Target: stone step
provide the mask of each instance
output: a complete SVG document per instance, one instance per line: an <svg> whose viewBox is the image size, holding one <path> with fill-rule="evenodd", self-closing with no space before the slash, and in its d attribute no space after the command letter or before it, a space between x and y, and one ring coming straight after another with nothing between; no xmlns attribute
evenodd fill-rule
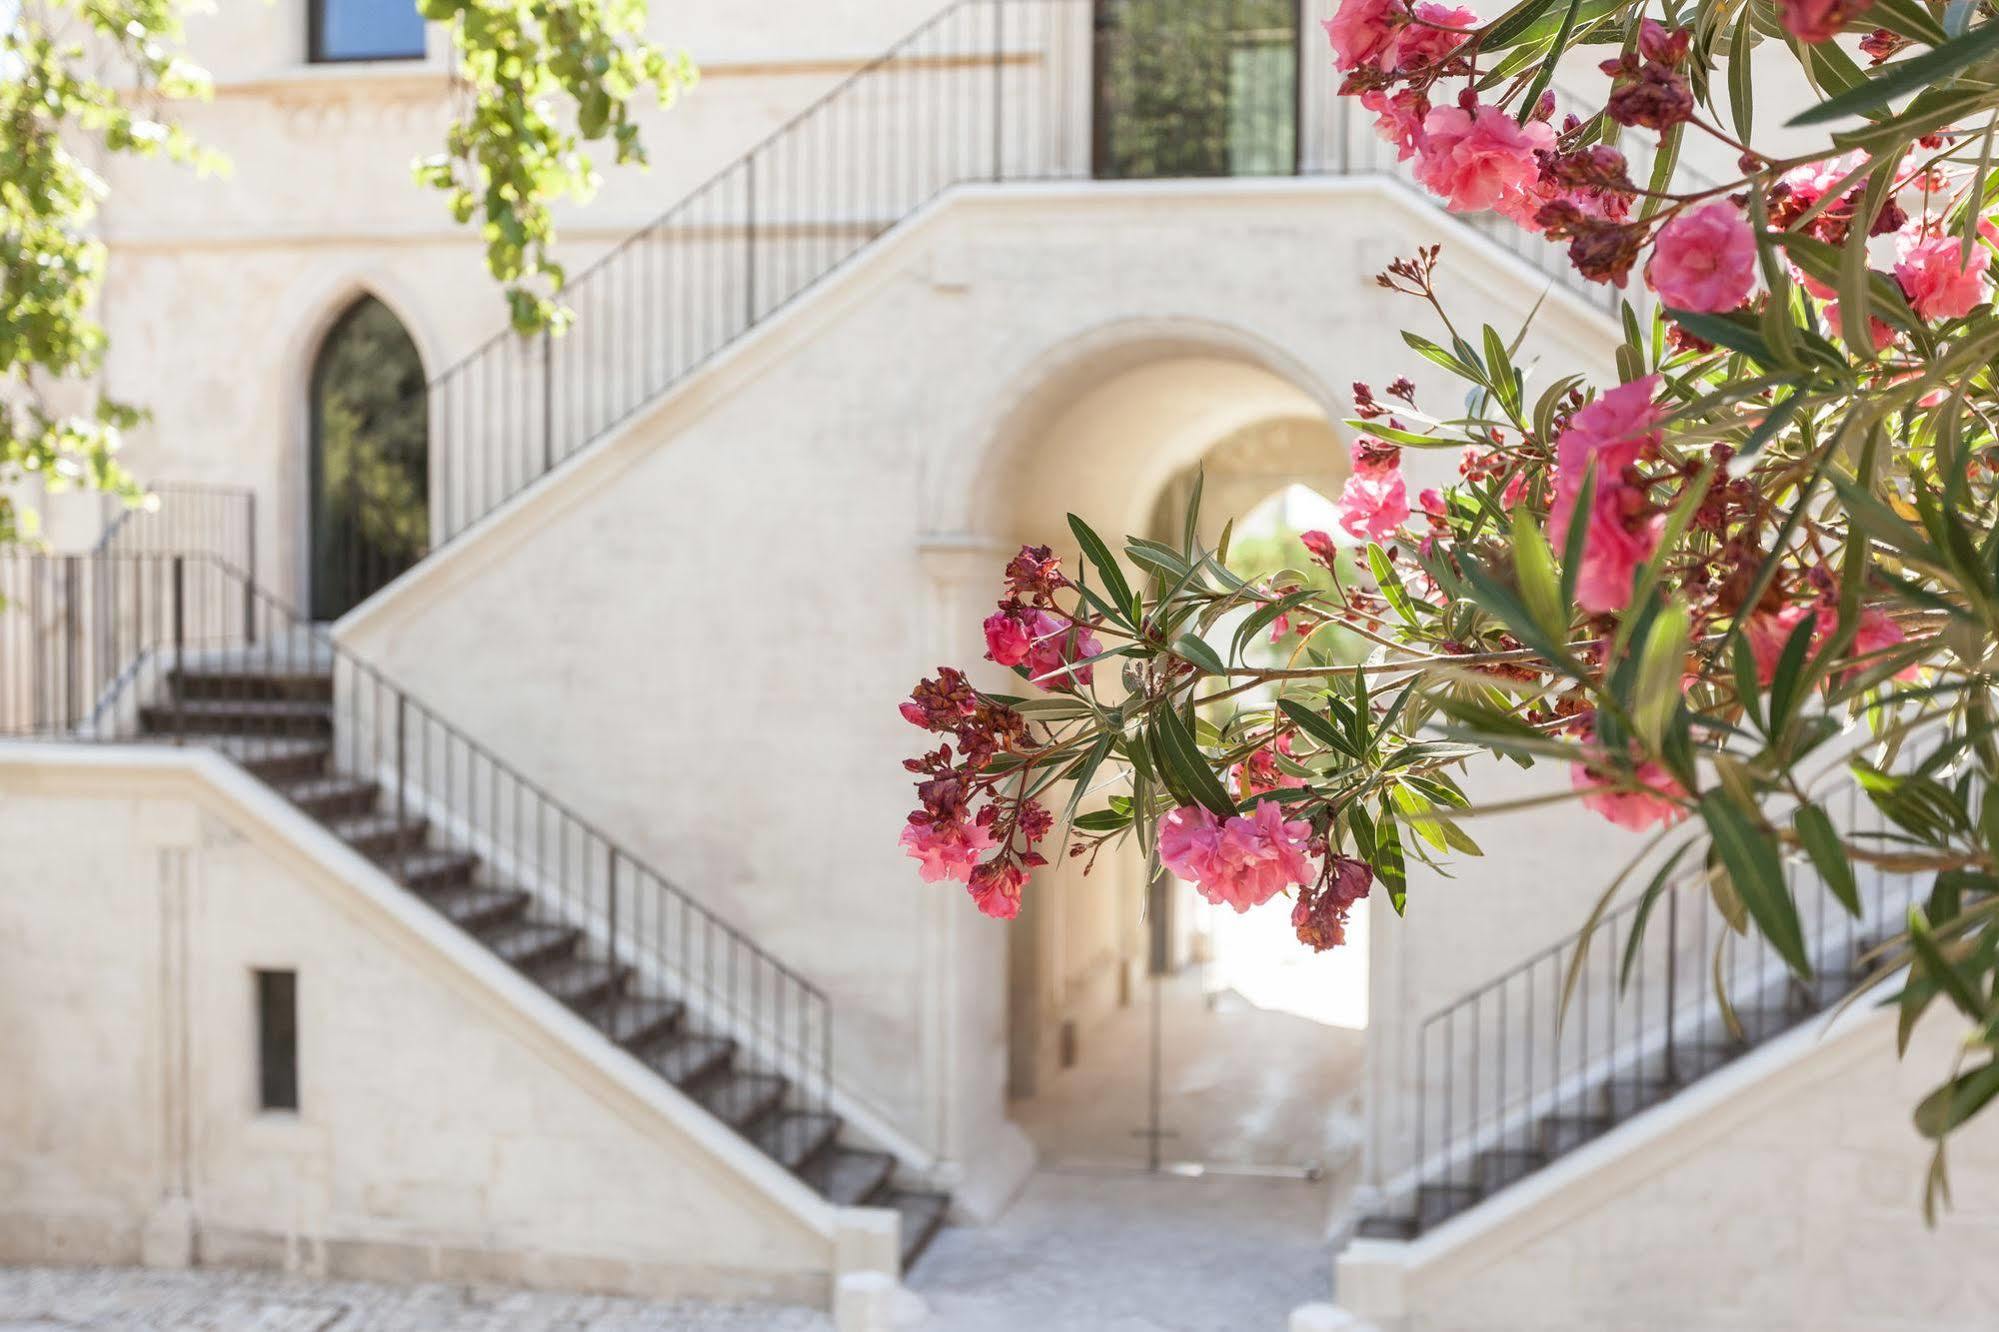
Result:
<svg viewBox="0 0 1999 1332"><path fill-rule="evenodd" d="M1601 1135L1614 1125L1608 1114L1562 1114L1543 1117L1536 1125L1539 1148L1551 1159L1579 1147Z"/></svg>
<svg viewBox="0 0 1999 1332"><path fill-rule="evenodd" d="M418 894L459 927L475 934L494 932L522 917L531 901L529 894L521 890L492 889L471 885Z"/></svg>
<svg viewBox="0 0 1999 1332"><path fill-rule="evenodd" d="M496 954L515 967L525 970L544 963L571 955L581 939L581 931L573 927L522 920L510 920L491 930L481 932L481 937Z"/></svg>
<svg viewBox="0 0 1999 1332"><path fill-rule="evenodd" d="M397 818L393 813L370 813L340 819L329 824L331 831L343 841L370 859L384 860L422 848L429 822L421 817Z"/></svg>
<svg viewBox="0 0 1999 1332"><path fill-rule="evenodd" d="M683 1089L701 1082L727 1068L735 1053L735 1042L729 1038L678 1031L667 1038L649 1043L642 1057L647 1064L668 1081Z"/></svg>
<svg viewBox="0 0 1999 1332"><path fill-rule="evenodd" d="M599 1006L622 990L633 972L629 966L616 966L595 958L567 956L539 960L524 969L541 988L568 1007L581 1011Z"/></svg>
<svg viewBox="0 0 1999 1332"><path fill-rule="evenodd" d="M839 1116L825 1113L780 1110L765 1117L751 1135L752 1141L775 1161L794 1173L800 1173L831 1145L841 1126Z"/></svg>
<svg viewBox="0 0 1999 1332"><path fill-rule="evenodd" d="M1488 1190L1474 1183L1435 1183L1421 1185L1417 1191L1417 1221L1421 1229L1432 1228L1475 1205L1485 1197Z"/></svg>
<svg viewBox="0 0 1999 1332"><path fill-rule="evenodd" d="M426 895L472 885L479 862L477 857L468 853L423 849L415 849L387 859L383 862L385 869L399 882L412 890Z"/></svg>
<svg viewBox="0 0 1999 1332"><path fill-rule="evenodd" d="M738 1071L731 1067L724 1067L686 1088L691 1096L713 1114L747 1136L751 1135L764 1118L778 1110L787 1089L786 1079L773 1075Z"/></svg>
<svg viewBox="0 0 1999 1332"><path fill-rule="evenodd" d="M886 1196L885 1205L892 1207L901 1215L901 1257L903 1272L907 1273L920 1258L945 1221L950 1200L943 1194L917 1190L892 1189Z"/></svg>
<svg viewBox="0 0 1999 1332"><path fill-rule="evenodd" d="M203 737L201 743L225 755L265 782L279 784L317 778L324 774L331 753L330 746L322 740L288 739L269 737L217 737Z"/></svg>
<svg viewBox="0 0 1999 1332"><path fill-rule="evenodd" d="M193 700L146 706L141 709L141 723L150 733L174 735L210 734L315 738L331 735L333 714L329 705L314 702L239 700Z"/></svg>
<svg viewBox="0 0 1999 1332"><path fill-rule="evenodd" d="M856 1206L874 1201L885 1193L896 1162L889 1153L844 1147L836 1143L810 1161L798 1172L808 1185L837 1206Z"/></svg>
<svg viewBox="0 0 1999 1332"><path fill-rule="evenodd" d="M1668 1099L1682 1089L1684 1084L1674 1081L1653 1078L1625 1079L1620 1078L1598 1088L1595 1098L1599 1109L1614 1121L1620 1122Z"/></svg>
<svg viewBox="0 0 1999 1332"><path fill-rule="evenodd" d="M1410 1240L1416 1238L1420 1232L1413 1216L1390 1212L1380 1212L1363 1217L1356 1226L1355 1235L1360 1238L1399 1240Z"/></svg>
<svg viewBox="0 0 1999 1332"><path fill-rule="evenodd" d="M381 792L378 783L339 776L316 776L305 780L277 784L282 795L323 822L368 813L374 809Z"/></svg>
<svg viewBox="0 0 1999 1332"><path fill-rule="evenodd" d="M331 704L334 682L331 673L314 669L305 661L288 662L282 654L275 654L268 663L259 663L254 654L240 664L197 666L170 676L177 697L189 700L233 701L259 700L268 701L287 700Z"/></svg>
<svg viewBox="0 0 1999 1332"><path fill-rule="evenodd" d="M684 1006L676 1000L625 995L619 995L579 1009L582 1016L615 1043L637 1054L670 1037L684 1013Z"/></svg>
<svg viewBox="0 0 1999 1332"><path fill-rule="evenodd" d="M1549 1158L1542 1152L1530 1149L1499 1148L1481 1152L1478 1158L1478 1184L1488 1195L1533 1173L1548 1163Z"/></svg>

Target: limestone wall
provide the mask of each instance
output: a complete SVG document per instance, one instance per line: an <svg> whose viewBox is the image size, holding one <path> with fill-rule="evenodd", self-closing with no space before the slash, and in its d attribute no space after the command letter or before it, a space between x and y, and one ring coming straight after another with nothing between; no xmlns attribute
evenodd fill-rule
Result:
<svg viewBox="0 0 1999 1332"><path fill-rule="evenodd" d="M1341 1304L1387 1332L1673 1332L1746 1329L1762 1332L1930 1332L1990 1326L1994 1295L1990 1254L1999 1237L1999 1124L1986 1115L1953 1138L1948 1158L1954 1207L1930 1230L1919 1212L1930 1147L1909 1123L1914 1104L1949 1073L1958 1030L1947 1012L1929 1018L1904 1059L1895 1058L1893 1010L1856 1014L1829 1036L1815 1023L1756 1054L1413 1245L1358 1242L1340 1259L1335 1289Z"/></svg>
<svg viewBox="0 0 1999 1332"><path fill-rule="evenodd" d="M126 1263L187 1260L386 1280L461 1280L651 1295L762 1296L824 1304L833 1268L835 1211L706 1115L251 779L199 751L102 752L7 746L0 753L0 1065L0 1263ZM253 975L257 968L297 972L299 1111L259 1110Z"/></svg>

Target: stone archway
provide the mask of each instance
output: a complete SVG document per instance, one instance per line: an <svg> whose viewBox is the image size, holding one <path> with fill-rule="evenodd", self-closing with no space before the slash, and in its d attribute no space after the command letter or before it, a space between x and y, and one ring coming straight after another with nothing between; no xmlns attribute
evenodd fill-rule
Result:
<svg viewBox="0 0 1999 1332"><path fill-rule="evenodd" d="M1000 551L1025 542L1073 548L1065 516L1074 510L1108 538L1176 530L1194 472L1204 473L1202 537L1212 545L1228 516L1240 516L1291 484L1336 496L1347 472L1347 433L1333 422L1316 389L1272 367L1284 361L1234 337L1189 334L1099 341L1067 364L1054 364L1017 411L982 472L971 512L989 547ZM1201 1003L1205 951L1186 930L1171 944L1154 940L1146 916L1177 897L1147 883L1144 865L1134 852L1101 860L1087 876L1072 864L1050 866L1030 889L1022 917L1006 933L1008 1083L1014 1106L1044 1154L1078 1159L1115 1153L1125 1132L1101 1096L1087 1092L1110 1117L1071 1134L1073 1150L1065 1149L1023 1098L1047 1097L1070 1067L1109 1057L1142 1071L1145 1051L1119 1047L1132 1024L1119 1017L1150 995L1150 977L1162 967L1182 979L1168 1004ZM1323 1160L1322 1138L1308 1125L1312 1145L1296 1153L1277 1151L1239 1120L1228 1130L1238 1141L1203 1141L1191 1125L1175 1153L1240 1168L1280 1168ZM1300 1062L1339 1068L1346 1092L1359 1095L1362 1038L1350 1032ZM1307 1099L1323 1093L1303 1066L1298 1077L1265 1086L1266 1110L1294 1088ZM1143 1143L1123 1147L1130 1160L1143 1161Z"/></svg>
<svg viewBox="0 0 1999 1332"><path fill-rule="evenodd" d="M372 295L361 295L333 320L318 344L308 383L309 604L314 620L334 621L422 557L429 544L429 413L424 366L414 340L390 308Z"/></svg>

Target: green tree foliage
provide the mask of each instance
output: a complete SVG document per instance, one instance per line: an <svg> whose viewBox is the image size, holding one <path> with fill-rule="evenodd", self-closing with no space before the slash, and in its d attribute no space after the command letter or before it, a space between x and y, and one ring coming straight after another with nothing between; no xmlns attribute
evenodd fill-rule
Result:
<svg viewBox="0 0 1999 1332"><path fill-rule="evenodd" d="M136 497L138 488L116 461L120 432L143 419L142 407L104 395L91 382L106 354L105 332L91 313L104 275L105 247L90 231L107 186L88 163L94 153L165 158L205 174L226 165L171 119L172 105L209 94L209 78L183 53L183 19L196 0L24 0L18 7L0 0L0 380L0 488L39 477L49 489L87 486ZM480 230L491 274L504 285L512 324L523 331L560 323L562 270L551 257L555 236L549 209L558 198L588 198L598 179L584 144L609 139L619 162L645 161L633 109L648 92L664 103L693 79L688 62L643 39L644 0L424 0L424 15L451 26L463 96L440 155L415 164L419 183L447 192L453 217ZM0 496L0 544L32 535L32 519Z"/></svg>

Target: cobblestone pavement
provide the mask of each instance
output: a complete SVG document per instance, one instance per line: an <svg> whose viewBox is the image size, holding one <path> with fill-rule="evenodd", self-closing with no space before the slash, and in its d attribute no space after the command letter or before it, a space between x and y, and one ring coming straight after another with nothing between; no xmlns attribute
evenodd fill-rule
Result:
<svg viewBox="0 0 1999 1332"><path fill-rule="evenodd" d="M210 1270L187 1272L93 1269L0 1269L0 1332L336 1332L644 1332L832 1332L827 1316L813 1310L770 1306L728 1306L682 1303L661 1304L618 1299L447 1286L394 1287L352 1282L321 1282L269 1274Z"/></svg>
<svg viewBox="0 0 1999 1332"><path fill-rule="evenodd" d="M1203 1178L1045 1171L1036 1175L1005 1215L989 1226L946 1229L916 1266L908 1282L922 1309L905 1324L916 1332L1281 1332L1293 1307L1331 1295L1331 1254L1321 1236L1326 1216L1325 1185L1284 1179L1211 1176Z"/></svg>
<svg viewBox="0 0 1999 1332"><path fill-rule="evenodd" d="M895 1319L901 1332L1275 1332L1295 1305L1328 1297L1331 1258L1320 1234L1326 1207L1325 1185L1291 1180L1211 1176L1202 1179L1047 1170L1036 1175L1006 1214L989 1226L948 1228L912 1273ZM0 1268L0 1332L519 1332L833 1332L826 1314L796 1307L662 1303L445 1285L402 1287L311 1280L257 1272Z"/></svg>

